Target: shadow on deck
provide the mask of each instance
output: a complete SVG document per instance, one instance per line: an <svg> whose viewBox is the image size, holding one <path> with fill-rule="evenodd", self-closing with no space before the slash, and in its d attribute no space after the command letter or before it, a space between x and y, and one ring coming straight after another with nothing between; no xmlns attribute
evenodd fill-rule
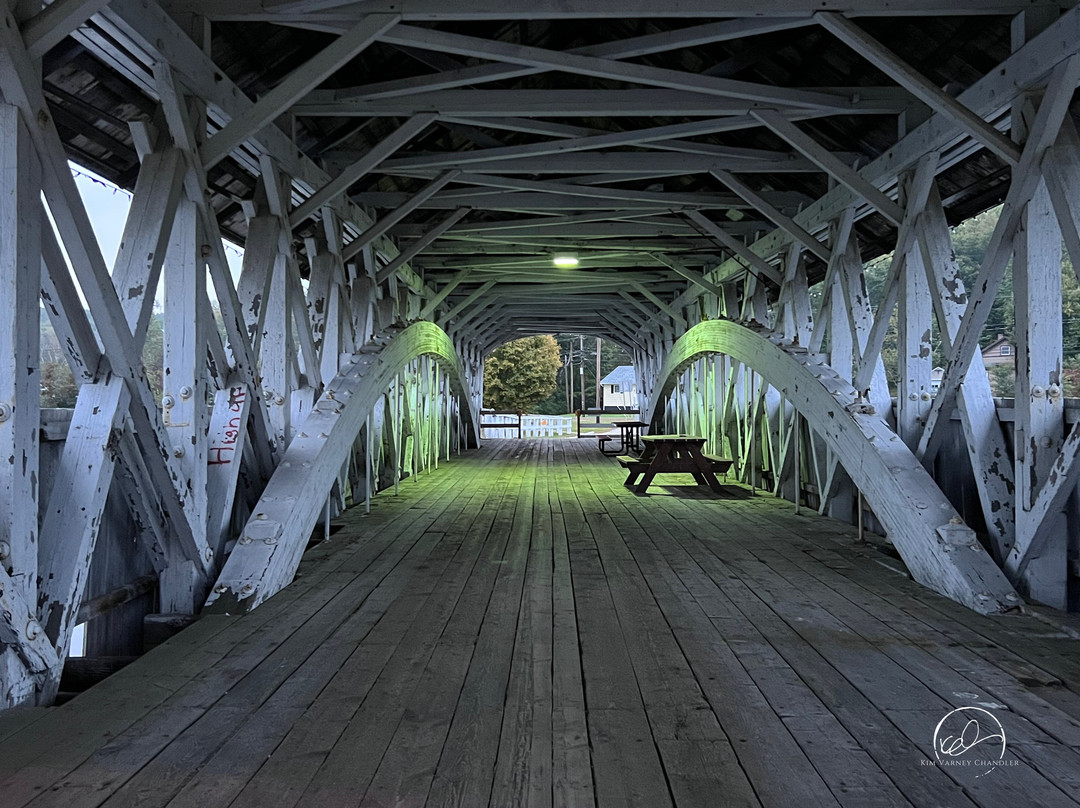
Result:
<svg viewBox="0 0 1080 808"><path fill-rule="evenodd" d="M682 486L657 485L643 498L626 491L616 461L599 456L592 441L495 441L374 499L371 515L349 511L333 538L308 553L295 583L247 617L208 616L129 667L62 707L0 717L0 802L4 806L173 806L278 808L370 805L557 806L1059 806L1080 802L1080 643L1029 615L981 617L914 584L899 571L900 563L856 540L852 528L815 516L794 516L790 505L768 497L720 497ZM977 706L1000 721L1007 744L990 739L943 765L935 763L934 729L948 712Z"/></svg>

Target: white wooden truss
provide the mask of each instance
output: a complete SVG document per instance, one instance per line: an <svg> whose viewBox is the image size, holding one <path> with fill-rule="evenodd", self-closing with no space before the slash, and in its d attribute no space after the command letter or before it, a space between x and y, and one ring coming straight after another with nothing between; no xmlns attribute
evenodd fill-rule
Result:
<svg viewBox="0 0 1080 808"><path fill-rule="evenodd" d="M1080 9L1015 0L716 4L545 0L528 4L303 0L269 4L251 0L63 0L4 4L0 42L0 514L0 707L52 701L84 599L110 500L127 508L132 540L156 576L158 612L248 611L289 583L316 524L475 443L485 355L510 338L554 331L600 334L633 352L643 409L658 427L703 433L715 450L734 456L740 480L821 512L879 526L919 581L983 613L1012 608L1024 597L1067 607L1080 445L1062 394L1061 243L1080 268L1080 142L1068 107L1080 80ZM42 81L41 59L69 37L153 102L156 114L129 127L140 160L121 250L111 266L101 254L67 162L69 143ZM646 57L780 33L814 34L889 80L880 87L787 86L653 64ZM865 17L925 18L957 15L1012 17L1014 53L980 79L948 93L867 32ZM1009 188L993 240L972 290L964 290L951 244L941 175L979 153L1001 162ZM213 60L214 25L247 20L318 31L332 38L252 98ZM80 390L54 473L42 481L39 308L53 324ZM1012 261L1019 365L1010 434L976 352L989 308ZM471 21L626 19L685 21L567 49L463 33ZM816 122L895 118L897 141L875 157L828 148L813 135ZM240 200L248 237L240 277L229 273L215 174L226 163L255 189ZM875 310L866 292L859 227L873 217L896 235L885 288ZM301 136L305 120L377 122L395 120L365 145L330 145L312 159ZM374 46L420 55L432 72L358 80L347 67ZM158 294L164 298L165 390L156 399L141 359ZM970 469L976 506L960 509L933 476L942 463ZM825 174L830 190L815 198L786 187L783 177ZM898 335L894 405L881 349L894 316ZM931 393L931 338L939 333L947 362L939 393ZM776 149L729 145L725 135L765 132ZM465 138L469 147L443 149L416 145L431 133ZM588 88L536 82L551 73L589 79ZM577 269L552 270L556 251L579 255ZM700 180L690 190L665 184L686 176Z"/></svg>

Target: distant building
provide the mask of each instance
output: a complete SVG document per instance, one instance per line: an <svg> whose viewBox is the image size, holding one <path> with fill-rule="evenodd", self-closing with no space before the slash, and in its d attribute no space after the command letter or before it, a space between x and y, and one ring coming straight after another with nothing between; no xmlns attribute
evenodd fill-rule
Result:
<svg viewBox="0 0 1080 808"><path fill-rule="evenodd" d="M936 395L939 391L944 374L944 369L941 367L933 367L931 374L931 394Z"/></svg>
<svg viewBox="0 0 1080 808"><path fill-rule="evenodd" d="M1003 335L999 334L994 341L981 350L984 365L988 368L998 365L1006 365L1013 366L1015 363L1015 349L1012 343Z"/></svg>
<svg viewBox="0 0 1080 808"><path fill-rule="evenodd" d="M634 409L637 405L636 375L633 366L628 365L617 367L601 380L603 403L604 409Z"/></svg>

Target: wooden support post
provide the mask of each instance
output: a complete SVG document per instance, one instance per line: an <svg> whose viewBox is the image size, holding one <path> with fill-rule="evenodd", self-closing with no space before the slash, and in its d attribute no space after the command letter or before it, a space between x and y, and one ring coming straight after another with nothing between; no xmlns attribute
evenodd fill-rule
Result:
<svg viewBox="0 0 1080 808"><path fill-rule="evenodd" d="M245 384L237 383L215 393L207 440L207 486L208 542L218 558L223 558L223 552L229 536L233 507L240 478L241 465L248 436L247 424L250 412L250 394Z"/></svg>
<svg viewBox="0 0 1080 808"><path fill-rule="evenodd" d="M209 325L202 320L206 309L199 304L206 298L206 263L202 251L203 240L195 204L185 199L179 203L166 257L165 278L165 305L163 329L164 353L163 419L182 477L178 482L185 494L192 529L198 543L207 545L207 466L206 439L208 424L205 355ZM182 558L175 558L160 575L161 611L168 613L193 614L205 595L204 586Z"/></svg>
<svg viewBox="0 0 1080 808"><path fill-rule="evenodd" d="M0 539L0 559L22 597L30 604L36 601L38 566L38 516L40 361L39 293L41 286L41 229L49 224L40 215L40 165L18 108L0 102L0 216L0 462Z"/></svg>
<svg viewBox="0 0 1080 808"><path fill-rule="evenodd" d="M1002 431L985 367L981 361L970 362L957 398L966 445L995 559L1000 563L1005 557L1014 534L1014 478L1010 463L1005 462L1010 455ZM967 296L937 188L929 189L926 207L919 220L918 235L922 266L926 274L932 303L941 332L942 341L948 352L959 329L967 300Z"/></svg>
<svg viewBox="0 0 1080 808"><path fill-rule="evenodd" d="M932 401L931 374L933 362L931 339L932 306L921 254L913 249L905 258L902 272L900 302L897 325L898 347L897 432L910 448L916 449Z"/></svg>
<svg viewBox="0 0 1080 808"><path fill-rule="evenodd" d="M53 646L58 662L48 673L39 697L42 704L49 704L55 696L86 583L115 466L115 454L119 441L118 431L131 398L121 379L114 377L102 383L82 385L43 522L41 551L42 573L37 617Z"/></svg>
<svg viewBox="0 0 1080 808"><path fill-rule="evenodd" d="M48 224L40 213L41 168L18 108L0 102L0 199L0 515L0 562L12 588L7 597L28 604L36 603L39 541L38 506L40 403L39 291L41 287L41 229ZM19 653L20 643L0 648L0 708L26 702L34 696L34 680Z"/></svg>

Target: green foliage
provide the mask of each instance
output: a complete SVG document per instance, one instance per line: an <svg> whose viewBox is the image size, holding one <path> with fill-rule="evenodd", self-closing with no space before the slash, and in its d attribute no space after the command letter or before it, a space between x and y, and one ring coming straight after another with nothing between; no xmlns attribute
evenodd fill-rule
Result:
<svg viewBox="0 0 1080 808"><path fill-rule="evenodd" d="M1068 253L1062 252L1062 302L1064 359L1063 380L1066 396L1080 395L1080 287ZM952 241L960 276L969 293L973 288L1001 210L994 208L964 222L952 230ZM1012 264L1006 269L1002 282L989 313L979 344L986 346L1000 334L1016 343L1016 326ZM891 258L888 254L866 264L865 274L868 293L875 308L880 303ZM884 342L883 357L890 386L895 390L896 378L895 358L897 349L896 317L894 313ZM1012 396L1015 377L1012 368L991 369L991 382L996 396ZM945 365L945 357L936 320L931 323L933 330L932 343L935 365Z"/></svg>
<svg viewBox="0 0 1080 808"><path fill-rule="evenodd" d="M78 389L51 323L42 311L41 323L41 392L40 407L71 408L75 406ZM156 399L160 402L163 386L163 322L160 314L153 314L150 320L142 357L148 379Z"/></svg>
<svg viewBox="0 0 1080 808"><path fill-rule="evenodd" d="M559 346L552 335L541 335L512 341L499 347L486 359L484 375L484 406L494 410L528 411L537 403L550 395L556 386L556 378L561 364Z"/></svg>
<svg viewBox="0 0 1080 808"><path fill-rule="evenodd" d="M41 393L40 406L48 408L73 408L76 400L78 389L71 371L66 362L49 361L42 363L40 370L40 381Z"/></svg>
<svg viewBox="0 0 1080 808"><path fill-rule="evenodd" d="M1005 364L995 365L988 368L988 373L992 394L997 397L1013 397L1015 392L1015 370L1011 365Z"/></svg>

